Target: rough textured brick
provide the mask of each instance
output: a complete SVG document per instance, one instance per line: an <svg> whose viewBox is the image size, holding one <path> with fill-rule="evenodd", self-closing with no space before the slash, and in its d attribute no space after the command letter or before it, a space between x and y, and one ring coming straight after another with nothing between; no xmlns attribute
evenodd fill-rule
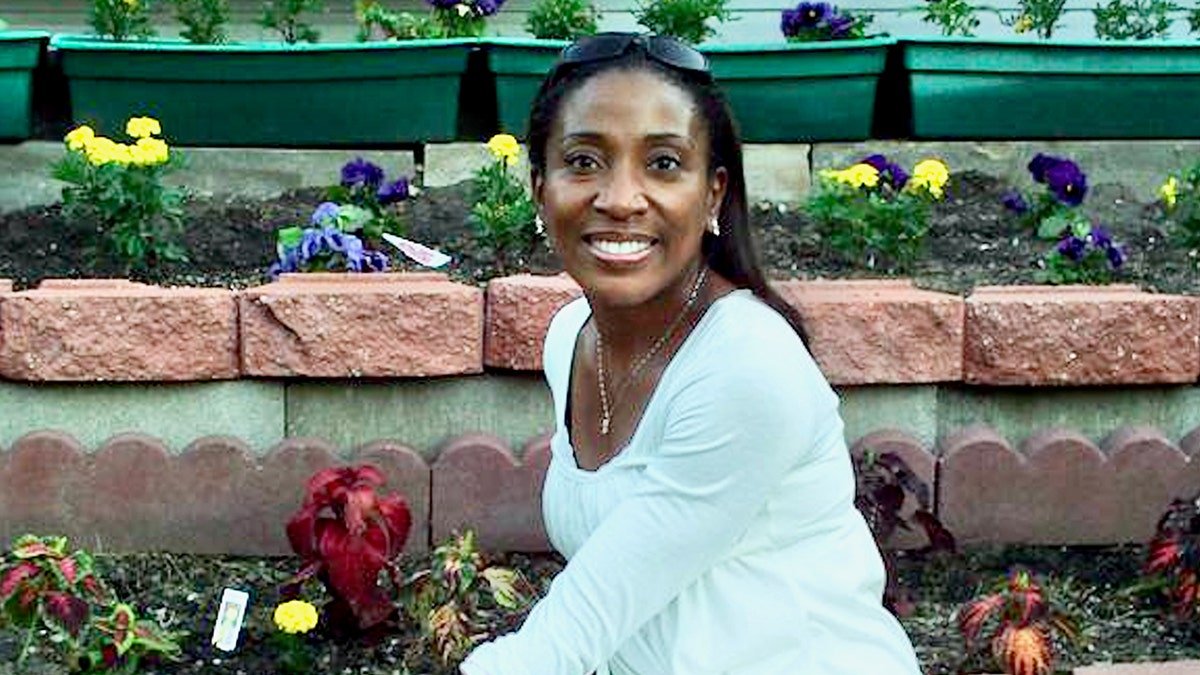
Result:
<svg viewBox="0 0 1200 675"><path fill-rule="evenodd" d="M1194 382L1200 374L1200 326L1195 297L1143 293L1131 286L1101 287L981 287L967 298L964 352L964 380L971 383L1002 385L1078 385Z"/></svg>
<svg viewBox="0 0 1200 675"><path fill-rule="evenodd" d="M566 273L554 276L518 275L490 280L487 289L487 315L485 331L485 366L518 370L541 370L544 339L551 320L559 309L582 294L580 287Z"/></svg>
<svg viewBox="0 0 1200 675"><path fill-rule="evenodd" d="M28 532L40 534L60 534L77 538L82 532L73 518L74 513L68 499L76 487L86 462L84 451L71 436L59 432L46 431L27 434L16 441L9 450L0 456L0 547L6 547L14 537Z"/></svg>
<svg viewBox="0 0 1200 675"><path fill-rule="evenodd" d="M373 464L383 471L387 482L378 491L383 495L398 493L404 497L412 516L412 526L405 548L405 553L418 554L429 550L430 496L431 490L431 469L419 454L410 447L392 441L380 440L360 448L353 460L353 464Z"/></svg>
<svg viewBox="0 0 1200 675"><path fill-rule="evenodd" d="M338 464L333 447L323 440L308 438L291 438L283 441L264 457L246 482L242 497L246 503L248 515L246 524L244 544L247 554L264 555L291 555L292 551L286 536L286 523L302 505L308 479L319 470Z"/></svg>
<svg viewBox="0 0 1200 675"><path fill-rule="evenodd" d="M360 377L421 377L482 372L483 295L480 289L448 281L440 274L348 274L338 275L289 275L281 281L250 289L241 296L242 364L244 374L259 376Z"/></svg>
<svg viewBox="0 0 1200 675"><path fill-rule="evenodd" d="M0 320L4 338L0 345L0 374L11 379L41 381L165 381L227 379L238 377L237 346L237 310L233 292L222 289L186 288L161 288L122 280L100 279L92 280L45 280L37 289L0 295Z"/></svg>
<svg viewBox="0 0 1200 675"><path fill-rule="evenodd" d="M124 434L113 438L89 457L86 473L81 477L77 488L68 498L82 539L77 544L92 549L110 551L132 551L157 549L170 527L170 506L175 497L170 476L169 457L166 447L156 439L140 434Z"/></svg>
<svg viewBox="0 0 1200 675"><path fill-rule="evenodd" d="M810 338L810 348L827 379L833 384L846 385L896 383L922 383L960 380L963 333L963 301L956 295L917 289L908 280L842 280L838 281L786 281L773 284L783 298L799 310Z"/></svg>
<svg viewBox="0 0 1200 675"><path fill-rule="evenodd" d="M939 517L960 542L1055 544L1107 544L1145 541L1153 531L1157 518L1170 501L1200 477L1195 461L1153 430L1133 428L1120 429L1103 442L1103 451L1072 430L1044 429L1027 438L1018 452L987 427L969 427L944 439L939 477Z"/></svg>
<svg viewBox="0 0 1200 675"><path fill-rule="evenodd" d="M491 436L473 435L458 438L447 445L432 466L432 540L435 545L455 532L470 528L477 533L479 546L485 550L542 551L549 550L541 512L541 489L550 456L549 435L530 442L519 461L503 442Z"/></svg>
<svg viewBox="0 0 1200 675"><path fill-rule="evenodd" d="M905 462L914 475L926 488L924 508L931 513L935 512L934 493L936 474L936 459L921 443L916 437L902 430L890 429L881 429L867 434L851 445L850 451L853 456L860 457L869 450L878 455L892 452ZM909 549L924 547L929 544L928 539L918 526L911 531L897 529L890 541L886 542L889 547ZM901 513L903 517L908 518L921 506L919 499L911 494L906 494Z"/></svg>

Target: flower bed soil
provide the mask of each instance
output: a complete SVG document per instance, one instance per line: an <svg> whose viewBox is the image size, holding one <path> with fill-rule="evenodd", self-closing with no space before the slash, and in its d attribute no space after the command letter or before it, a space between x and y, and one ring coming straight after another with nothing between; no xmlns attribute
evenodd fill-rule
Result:
<svg viewBox="0 0 1200 675"><path fill-rule="evenodd" d="M1012 186L985 175L969 172L955 175L945 202L936 206L924 255L911 274L922 287L963 294L978 285L1035 283L1041 259L1054 244L1032 237L1001 205L1001 195ZM191 253L190 263L173 265L141 276L146 281L174 285L243 287L265 282L265 271L274 256L274 231L281 226L306 223L314 207L323 200L322 189L293 191L274 198L211 197L191 199L186 207L186 244ZM1095 185L1082 209L1107 227L1129 258L1117 281L1139 284L1148 290L1178 293L1200 293L1197 253L1169 245L1158 205L1135 202L1129 190L1119 185ZM467 222L469 182L449 187L428 189L408 205L411 238L452 254L451 275L459 280L480 282L498 275L518 272L551 273L562 269L553 254L544 245L499 261L494 253L478 241ZM83 252L82 224L65 222L57 204L0 215L0 278L13 278L18 289L35 285L42 277L124 276L122 270L91 262ZM887 271L867 270L849 263L827 249L804 216L795 210L764 203L752 207L752 221L768 276L775 278L886 276ZM401 264L401 269L418 269L414 264Z"/></svg>
<svg viewBox="0 0 1200 675"><path fill-rule="evenodd" d="M1048 591L1078 617L1087 639L1083 646L1063 649L1058 671L1098 662L1165 661L1200 657L1200 624L1168 619L1153 598L1130 592L1144 557L1144 548L1132 546L1100 548L1012 547L970 550L957 554L911 554L897 559L898 577L911 594L915 606L902 620L927 675L996 672L978 659L965 661L953 616L955 609L1017 563L1055 574ZM270 615L278 596L275 589L297 569L298 561L288 558L237 558L162 554L100 555L96 565L120 596L173 630L189 631L181 661L149 668L147 672L183 674L220 673L255 675L275 672L276 651L265 638L272 629ZM332 638L323 622L309 635L318 672L369 675L458 675L453 667L439 666L428 652L414 648L415 627L406 623L394 624L372 636L352 639ZM208 645L221 589L226 586L250 590L252 601L239 649L230 655ZM518 568L544 590L562 562L554 555L508 555L494 562ZM13 661L20 642L12 632L0 632L0 674L17 673ZM20 671L30 675L62 672L36 655Z"/></svg>

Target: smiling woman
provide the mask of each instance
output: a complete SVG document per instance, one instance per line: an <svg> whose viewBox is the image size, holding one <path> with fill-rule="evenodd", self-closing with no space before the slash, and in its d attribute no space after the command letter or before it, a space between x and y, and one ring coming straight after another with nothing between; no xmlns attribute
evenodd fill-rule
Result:
<svg viewBox="0 0 1200 675"><path fill-rule="evenodd" d="M539 91L531 115L529 143L534 197L548 234L568 273L583 287L585 296L559 311L545 341L544 368L555 401L556 431L542 500L547 532L569 563L519 631L481 646L460 666L465 675L863 675L914 675L919 672L911 646L898 623L881 605L885 571L869 531L853 504L854 482L835 395L808 354L797 314L767 287L750 244L740 144L731 115L700 54L671 38L605 33L569 45Z"/></svg>

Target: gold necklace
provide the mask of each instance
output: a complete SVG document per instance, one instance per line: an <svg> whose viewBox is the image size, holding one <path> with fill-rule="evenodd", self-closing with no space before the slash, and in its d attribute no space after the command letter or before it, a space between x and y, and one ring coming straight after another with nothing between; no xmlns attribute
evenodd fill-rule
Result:
<svg viewBox="0 0 1200 675"><path fill-rule="evenodd" d="M627 377L613 393L615 398L616 394L621 393L633 383L648 363L662 348L679 327L683 320L694 306L707 276L707 265L702 264L701 268L679 313L665 331L656 341L649 350L634 362ZM596 330L596 357L598 376L598 384L601 406L600 432L602 436L607 436L610 430L612 415L612 403L610 399L607 381L608 375L605 366L605 356L606 352L603 341L602 332L597 323Z"/></svg>

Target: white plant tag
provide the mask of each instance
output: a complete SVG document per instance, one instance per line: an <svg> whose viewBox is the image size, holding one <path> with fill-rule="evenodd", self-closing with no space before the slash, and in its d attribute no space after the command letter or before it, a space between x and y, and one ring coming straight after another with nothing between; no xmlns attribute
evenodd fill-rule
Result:
<svg viewBox="0 0 1200 675"><path fill-rule="evenodd" d="M451 260L450 256L441 252L418 243L389 233L382 233L383 238L401 251L407 257L426 267L437 268L444 266Z"/></svg>
<svg viewBox="0 0 1200 675"><path fill-rule="evenodd" d="M224 588L211 641L216 648L227 652L235 651L244 619L249 597L247 592Z"/></svg>

